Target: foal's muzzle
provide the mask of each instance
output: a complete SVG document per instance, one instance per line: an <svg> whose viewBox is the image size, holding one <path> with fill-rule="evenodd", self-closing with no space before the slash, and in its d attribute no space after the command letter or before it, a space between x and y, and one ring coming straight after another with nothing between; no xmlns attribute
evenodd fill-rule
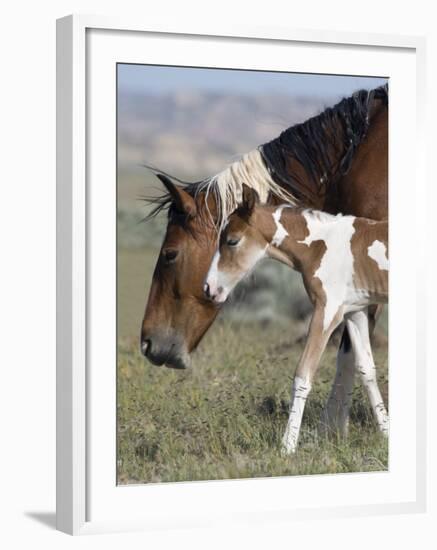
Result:
<svg viewBox="0 0 437 550"><path fill-rule="evenodd" d="M206 298L217 304L221 304L225 301L226 297L224 290L222 286L218 286L206 281L204 284L204 294Z"/></svg>

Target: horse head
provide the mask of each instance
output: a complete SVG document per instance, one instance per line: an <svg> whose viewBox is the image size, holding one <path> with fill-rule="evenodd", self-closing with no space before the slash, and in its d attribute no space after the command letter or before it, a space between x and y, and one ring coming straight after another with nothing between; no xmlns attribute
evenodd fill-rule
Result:
<svg viewBox="0 0 437 550"><path fill-rule="evenodd" d="M190 355L216 317L219 307L205 298L203 290L204 279L216 248L217 240L217 231L213 222L214 204L212 197L206 199L203 192L194 196L166 176L156 174L167 189L169 204L167 229L154 272L141 330L141 350L144 356L155 365L165 365L172 368L186 368L190 363Z"/></svg>

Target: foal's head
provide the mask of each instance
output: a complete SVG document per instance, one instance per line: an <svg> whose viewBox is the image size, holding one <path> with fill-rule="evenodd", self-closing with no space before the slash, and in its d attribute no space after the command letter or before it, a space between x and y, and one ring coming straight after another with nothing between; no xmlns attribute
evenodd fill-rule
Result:
<svg viewBox="0 0 437 550"><path fill-rule="evenodd" d="M257 208L259 201L256 191L244 185L242 204L230 217L227 225L221 234L219 248L215 254L205 281L204 290L206 297L218 304L223 303L240 280L254 268L258 261L265 257L269 244L265 236L273 227L273 217L264 215L269 207Z"/></svg>

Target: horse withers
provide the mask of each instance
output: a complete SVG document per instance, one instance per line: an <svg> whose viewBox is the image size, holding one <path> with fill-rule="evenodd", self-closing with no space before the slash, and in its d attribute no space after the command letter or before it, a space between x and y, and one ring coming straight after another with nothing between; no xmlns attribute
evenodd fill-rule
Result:
<svg viewBox="0 0 437 550"><path fill-rule="evenodd" d="M261 206L257 194L252 188L244 187L242 204L231 217L221 237L219 249L215 254L205 281L204 291L207 298L218 304L224 303L232 290L263 258L273 258L302 273L305 287L314 307L304 351L297 367L293 383L289 418L283 441L283 448L287 453L295 451L297 443L305 404L323 352L333 331L345 320L351 342L356 369L360 374L367 391L375 418L382 433L388 434L388 416L377 383L375 366L370 345L367 309L372 304L386 303L388 298L388 225L386 221L377 222L352 216L332 215L319 211L300 209L289 205ZM350 393L342 404L344 410L342 417L347 420L351 397Z"/></svg>

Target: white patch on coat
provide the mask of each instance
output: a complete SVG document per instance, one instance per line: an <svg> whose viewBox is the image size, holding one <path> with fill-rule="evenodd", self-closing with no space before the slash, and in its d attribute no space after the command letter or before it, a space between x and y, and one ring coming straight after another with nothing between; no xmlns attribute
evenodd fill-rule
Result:
<svg viewBox="0 0 437 550"><path fill-rule="evenodd" d="M283 241L289 234L285 228L280 221L282 214L284 208L288 208L288 205L282 205L276 209L272 215L275 222L277 228L275 233L272 239L271 244L278 247L282 244Z"/></svg>
<svg viewBox="0 0 437 550"><path fill-rule="evenodd" d="M375 240L368 248L368 253L369 257L373 259L377 264L379 269L389 271L389 262L387 256L387 252L386 245L379 240Z"/></svg>
<svg viewBox="0 0 437 550"><path fill-rule="evenodd" d="M326 297L326 304L324 314L324 330L328 329L336 314L342 305L355 305L357 296L353 281L353 265L354 261L351 246L351 240L355 230L354 225L355 217L339 215L335 216L322 212L304 211L303 215L306 221L309 234L301 243L310 246L312 242L321 240L326 244L326 250L321 260L320 266L314 274L321 281Z"/></svg>

